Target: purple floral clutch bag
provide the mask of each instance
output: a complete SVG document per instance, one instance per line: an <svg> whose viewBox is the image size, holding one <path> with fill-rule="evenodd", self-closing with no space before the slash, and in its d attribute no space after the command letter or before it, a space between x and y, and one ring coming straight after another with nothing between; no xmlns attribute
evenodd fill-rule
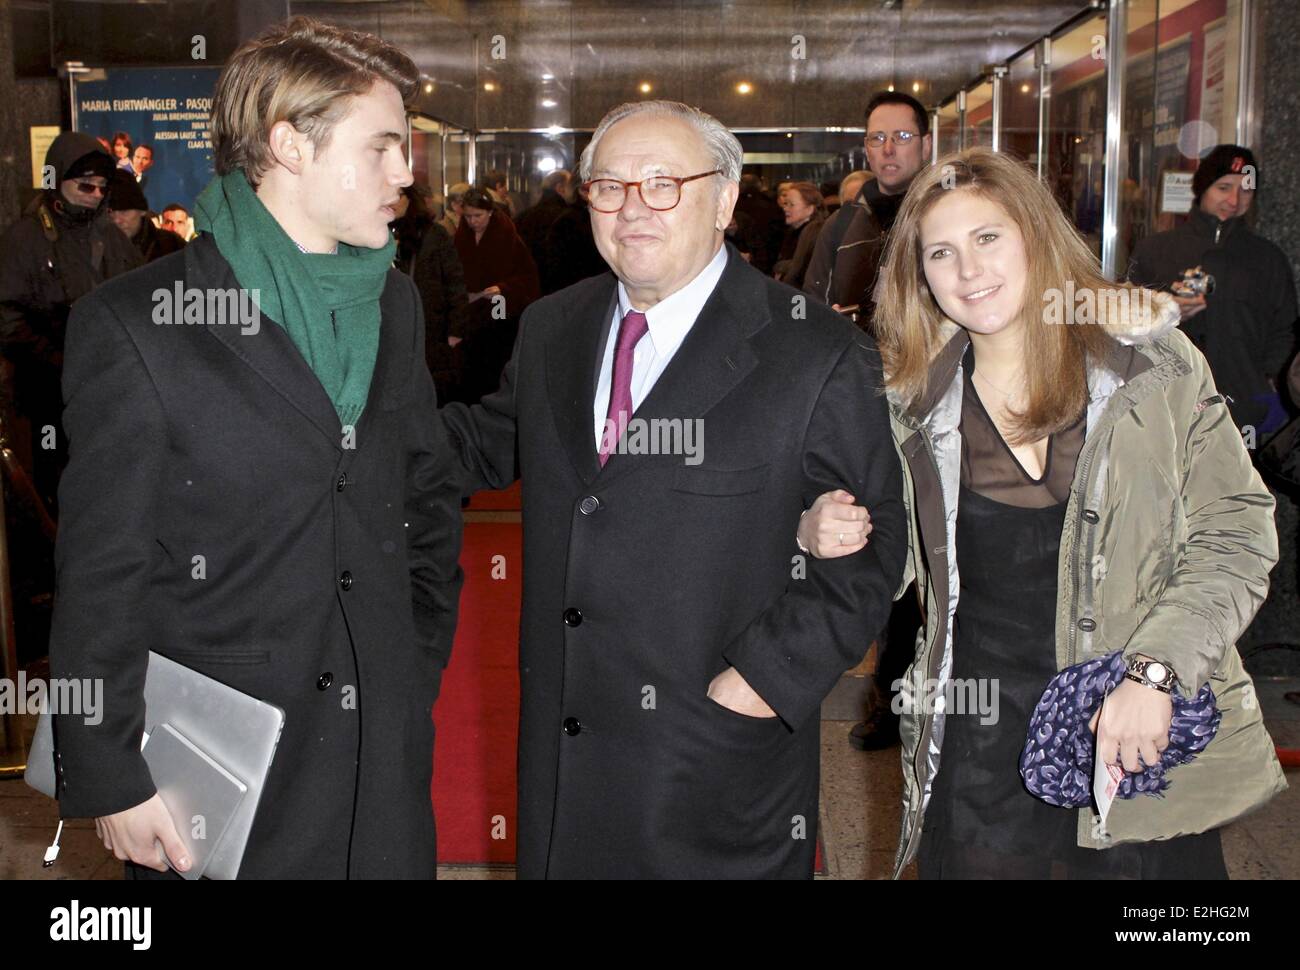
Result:
<svg viewBox="0 0 1300 970"><path fill-rule="evenodd" d="M1031 717L1026 745L1020 759L1020 772L1029 792L1051 805L1080 808L1091 803L1095 739L1088 726L1091 718L1109 692L1123 682L1127 665L1120 650L1068 668L1057 674L1047 686ZM1160 795L1169 785L1168 772L1172 767L1190 762L1213 740L1222 717L1208 683L1190 701L1175 693L1171 695L1173 709L1168 746L1157 763L1136 773L1126 773L1118 786L1117 797L1130 798L1137 794Z"/></svg>

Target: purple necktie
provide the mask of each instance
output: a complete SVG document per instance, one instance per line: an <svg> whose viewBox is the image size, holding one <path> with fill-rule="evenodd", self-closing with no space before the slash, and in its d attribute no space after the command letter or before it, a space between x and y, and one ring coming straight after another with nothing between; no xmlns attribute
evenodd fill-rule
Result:
<svg viewBox="0 0 1300 970"><path fill-rule="evenodd" d="M612 374L610 400L599 455L600 464L603 468L625 431L632 412L631 386L634 352L637 344L648 331L648 323L645 314L635 311L629 311L620 323Z"/></svg>

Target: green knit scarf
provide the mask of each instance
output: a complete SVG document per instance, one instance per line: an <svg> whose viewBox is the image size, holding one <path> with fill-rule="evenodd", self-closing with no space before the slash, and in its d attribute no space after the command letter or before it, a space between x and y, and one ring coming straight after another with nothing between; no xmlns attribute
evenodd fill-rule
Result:
<svg viewBox="0 0 1300 970"><path fill-rule="evenodd" d="M337 254L304 253L284 231L252 189L242 169L214 179L196 199L195 228L211 234L222 256L229 262L239 285L246 290L258 290L260 310L284 329L326 391L343 426L356 425L365 406L377 356L380 330L380 296L397 247L393 239L380 249L357 248L340 242Z"/></svg>

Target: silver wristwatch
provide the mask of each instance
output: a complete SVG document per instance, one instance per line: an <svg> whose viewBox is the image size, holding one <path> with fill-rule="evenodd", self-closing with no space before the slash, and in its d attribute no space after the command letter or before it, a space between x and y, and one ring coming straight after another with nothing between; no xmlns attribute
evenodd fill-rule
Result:
<svg viewBox="0 0 1300 970"><path fill-rule="evenodd" d="M1135 659L1129 661L1125 675L1127 679L1168 694L1172 692L1172 688L1177 678L1172 668L1162 662L1153 660Z"/></svg>

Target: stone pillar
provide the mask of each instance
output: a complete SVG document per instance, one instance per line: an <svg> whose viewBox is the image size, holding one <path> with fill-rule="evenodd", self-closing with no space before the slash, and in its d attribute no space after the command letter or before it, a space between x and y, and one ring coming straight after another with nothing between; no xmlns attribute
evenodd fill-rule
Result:
<svg viewBox="0 0 1300 970"><path fill-rule="evenodd" d="M1257 110L1261 112L1259 146L1261 182L1256 202L1259 209L1256 226L1259 232L1281 247L1291 260L1293 271L1300 279L1300 104L1296 100L1296 92L1300 90L1300 21L1291 0L1261 0L1258 37L1260 63Z"/></svg>
<svg viewBox="0 0 1300 970"><path fill-rule="evenodd" d="M1259 139L1254 147L1260 160L1261 176L1256 202L1256 231L1280 247L1289 258L1295 278L1300 279L1300 104L1295 99L1295 92L1300 91L1300 23L1293 0L1258 0L1260 6L1256 37L1259 62L1256 84ZM1298 592L1300 508L1291 497L1279 493L1276 516L1281 558L1272 573L1270 595L1244 639L1243 646L1265 643L1300 644L1300 596ZM1300 657L1292 651L1270 651L1271 657L1260 656L1259 672L1300 674Z"/></svg>
<svg viewBox="0 0 1300 970"><path fill-rule="evenodd" d="M30 179L30 152L28 132L19 124L17 95L14 68L13 27L10 0L0 0L0 232L19 217L22 186Z"/></svg>

